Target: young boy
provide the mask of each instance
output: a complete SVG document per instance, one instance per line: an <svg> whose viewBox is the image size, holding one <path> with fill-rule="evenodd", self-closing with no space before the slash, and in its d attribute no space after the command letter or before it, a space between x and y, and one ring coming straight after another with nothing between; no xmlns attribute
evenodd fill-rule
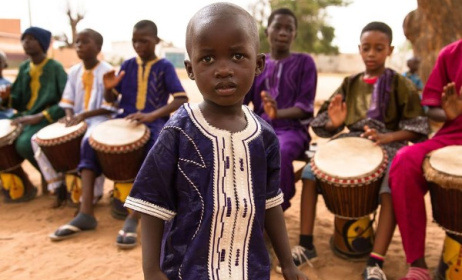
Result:
<svg viewBox="0 0 462 280"><path fill-rule="evenodd" d="M411 58L407 60L407 65L409 70L403 73L403 77L404 76L412 81L417 88L419 92L423 89L423 84L418 74L418 70L420 65L420 59L416 57Z"/></svg>
<svg viewBox="0 0 462 280"><path fill-rule="evenodd" d="M310 55L302 53L291 53L290 48L297 35L297 20L291 9L281 8L272 12L268 19L268 26L265 31L270 47L270 53L266 55L266 64L263 73L256 78L245 102L253 102L254 112L267 121L274 129L280 142L281 158L281 189L284 195L283 211L290 207L290 199L295 195L295 185L294 172L292 163L295 159L303 157L311 139L308 133L308 125L302 121L313 116L315 92L316 92L317 74L315 63Z"/></svg>
<svg viewBox="0 0 462 280"><path fill-rule="evenodd" d="M85 29L76 34L76 50L78 57L83 61L70 69L67 83L61 100L59 104L65 111L66 117L60 120L68 126L72 126L78 124L83 121L87 122L88 127L83 139L87 139L95 126L109 118L111 111L103 108L103 105L108 106L110 105L103 100L104 92L103 75L112 69L111 65L103 61L99 61L97 57L101 50L103 42L103 38L101 34L91 29ZM66 199L66 187L63 180L63 175L56 172L53 168L48 160L35 141L32 141L36 159L39 165L43 175L48 184L48 189L57 195L57 207ZM95 190L95 197L103 195L103 187L104 179L101 175L96 181ZM80 160L86 162L85 154L82 153Z"/></svg>
<svg viewBox="0 0 462 280"><path fill-rule="evenodd" d="M8 67L6 54L4 52L0 51L0 90L6 90L7 86L11 86L11 82L5 78L4 78L3 74L3 70ZM14 113L13 109L8 108L4 108L4 106L2 106L2 100L0 96L0 119L10 118Z"/></svg>
<svg viewBox="0 0 462 280"><path fill-rule="evenodd" d="M2 100L8 101L8 106L18 111L13 117L13 124L23 126L22 132L16 140L15 145L17 152L31 163L36 169L40 171L39 167L34 157L31 141L31 137L42 128L64 116L64 111L58 104L61 98L67 79L67 75L63 67L59 62L47 57L47 51L49 47L51 39L51 33L47 30L37 27L29 27L21 36L21 42L25 52L29 56L29 60L23 62L20 66L17 77L10 89L9 87L0 92ZM24 194L23 200L29 200L35 197L37 189L28 184Z"/></svg>
<svg viewBox="0 0 462 280"><path fill-rule="evenodd" d="M420 103L417 91L410 81L394 71L385 67L386 58L393 52L392 41L392 32L389 26L381 22L371 22L361 30L359 51L365 65L365 71L345 78L342 84L335 92L328 101L323 104L318 114L311 124L314 132L321 137L331 137L342 131L346 126L350 133L344 133L340 137L355 136L371 139L386 150L390 162L398 149L407 145L408 141L417 141L425 139L428 132L428 124ZM313 243L313 234L317 196L316 180L309 164L304 169L302 174L303 184L301 203L301 229L299 245L292 249L294 261L298 266L306 264L318 257ZM380 189L381 209L373 249L367 262L367 266L363 273L364 279L386 279L382 269L383 261L394 231L395 223L390 192L386 174Z"/></svg>
<svg viewBox="0 0 462 280"><path fill-rule="evenodd" d="M427 268L425 260L425 252L426 216L424 197L428 190L428 185L423 174L422 165L427 154L434 150L451 145L462 145L462 39L448 45L441 50L434 67L423 90L422 105L429 106L428 115L430 119L444 123L441 129L430 139L421 143L401 149L397 154L390 168L390 186L392 190L393 205L407 261L411 265L404 280L415 280L419 279L428 280L432 279Z"/></svg>
<svg viewBox="0 0 462 280"><path fill-rule="evenodd" d="M143 20L135 24L133 29L132 44L139 57L132 58L126 61L121 66L120 73L117 77L114 71L107 72L104 76L105 98L107 102L117 102L118 107L124 111L117 115L118 118L124 118L146 124L151 132L151 137L147 144L146 151L149 151L170 115L174 111L187 101L187 97L173 66L168 60L156 58L155 47L159 40L157 36L157 27L153 21ZM82 178L82 195L80 213L68 224L60 228L49 237L53 240L59 240L71 237L83 230L95 229L97 225L93 210L93 187L96 176L102 173L95 152L86 140L83 144L84 155L88 160L79 166ZM126 219L122 230L120 230L115 242L118 246L125 249L134 247L137 243L137 237L136 232L139 216L136 212L130 212ZM169 95L173 95L173 100L168 104Z"/></svg>
<svg viewBox="0 0 462 280"><path fill-rule="evenodd" d="M242 104L244 97L250 88L255 76L261 73L264 66L264 54L258 54L259 46L257 26L253 18L243 8L227 3L216 3L205 7L194 15L188 25L186 35L186 46L190 60L184 61L189 77L195 81L205 100L199 104L188 104L179 109L165 127L145 160L125 205L142 213L141 231L142 237L143 267L145 279L270 279L270 264L262 232L266 229L282 265L285 279L307 279L292 263L281 205L283 200L279 185L279 148L278 141L271 127Z"/></svg>

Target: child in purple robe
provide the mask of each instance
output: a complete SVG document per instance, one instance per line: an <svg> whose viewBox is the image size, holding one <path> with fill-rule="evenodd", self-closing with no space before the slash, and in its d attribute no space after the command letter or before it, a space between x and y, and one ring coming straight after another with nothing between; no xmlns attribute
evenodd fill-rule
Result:
<svg viewBox="0 0 462 280"><path fill-rule="evenodd" d="M274 129L279 139L281 152L281 186L284 196L283 211L290 207L290 199L295 195L295 182L292 161L303 157L311 139L308 130L307 122L313 115L317 78L317 72L315 64L311 56L304 53L292 53L290 49L291 45L295 39L297 30L297 19L292 11L282 7L272 12L268 20L268 26L265 31L270 47L270 53L266 54L266 65L263 73L256 78L254 83L244 102L253 104L255 113L267 121Z"/></svg>
<svg viewBox="0 0 462 280"><path fill-rule="evenodd" d="M256 75L260 74L264 66L264 55L259 53L258 29L252 16L240 7L227 3L216 3L205 7L195 14L188 24L186 35L186 46L190 60L184 61L189 77L195 81L204 99L200 104L188 104L179 109L167 123L143 164L125 206L141 213L141 232L144 279L239 279L266 280L270 278L270 263L263 236L265 229L282 266L285 279L307 279L295 266L290 255L290 249L281 205L283 198L279 186L279 147L277 138L272 128L242 103Z"/></svg>

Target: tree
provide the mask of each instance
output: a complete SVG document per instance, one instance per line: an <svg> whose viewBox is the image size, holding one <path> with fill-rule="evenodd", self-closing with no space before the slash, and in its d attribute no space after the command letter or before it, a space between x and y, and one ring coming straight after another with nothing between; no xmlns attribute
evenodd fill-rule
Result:
<svg viewBox="0 0 462 280"><path fill-rule="evenodd" d="M71 34L71 40L69 40L68 36L64 33L54 36L54 39L58 41L65 43L65 47L73 48L75 44L75 41L77 33L77 25L80 21L84 19L85 15L85 13L81 5L79 5L79 7L75 13L73 11L72 13L71 4L68 0L66 9L66 13L69 19L69 25L70 23L72 33Z"/></svg>
<svg viewBox="0 0 462 280"><path fill-rule="evenodd" d="M296 51L312 53L338 54L338 47L331 44L335 36L333 27L329 26L326 22L326 13L325 9L330 6L345 6L349 4L349 0L301 0L297 1L289 0L257 0L250 8L252 14L256 18L260 28L260 36L261 50L265 52L269 52L269 46L264 32L267 22L266 22L271 10L283 7L286 7L292 10L296 16L298 22L297 37L293 45L293 50Z"/></svg>
<svg viewBox="0 0 462 280"><path fill-rule="evenodd" d="M407 15L404 20L403 25L404 33L407 39L411 42L413 50L415 56L420 57L421 61L420 70L420 75L424 82L427 80L436 60L439 51L446 45L462 38L462 0L443 0L439 1L427 0L417 0L418 8Z"/></svg>

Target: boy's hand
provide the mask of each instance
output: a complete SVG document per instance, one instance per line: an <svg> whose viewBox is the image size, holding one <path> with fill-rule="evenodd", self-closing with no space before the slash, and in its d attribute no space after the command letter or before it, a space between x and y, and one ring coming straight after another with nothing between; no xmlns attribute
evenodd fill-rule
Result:
<svg viewBox="0 0 462 280"><path fill-rule="evenodd" d="M277 103L266 91L262 91L261 94L262 101L263 103L263 107L265 112L271 120L276 119L277 117L278 110L277 107Z"/></svg>
<svg viewBox="0 0 462 280"><path fill-rule="evenodd" d="M141 113L142 112L139 112L131 114L126 117L125 118L131 121L134 121L138 123L149 123L153 121L155 121L150 118L149 114Z"/></svg>
<svg viewBox="0 0 462 280"><path fill-rule="evenodd" d="M115 70L111 70L103 75L103 80L104 86L106 90L109 90L117 86L124 76L125 75L125 71L121 71L119 75L117 77L115 74Z"/></svg>
<svg viewBox="0 0 462 280"><path fill-rule="evenodd" d="M332 98L332 99L328 107L328 114L331 125L335 128L336 128L342 125L345 121L347 113L347 110L346 103L342 101L342 95L338 94Z"/></svg>
<svg viewBox="0 0 462 280"><path fill-rule="evenodd" d="M7 99L10 95L11 89L11 85L8 85L4 86L0 86L0 98L3 100Z"/></svg>
<svg viewBox="0 0 462 280"><path fill-rule="evenodd" d="M393 142L392 136L386 133L378 133L376 129L372 129L365 125L364 127L364 131L366 131L359 136L373 141L378 145L383 144L387 144L391 142Z"/></svg>
<svg viewBox="0 0 462 280"><path fill-rule="evenodd" d="M16 118L12 120L12 124L15 125L21 124L24 125L34 125L39 123L43 118L43 116L40 112L39 114L31 115L24 116Z"/></svg>
<svg viewBox="0 0 462 280"><path fill-rule="evenodd" d="M84 116L80 114L72 116L68 116L64 118L65 120L66 127L68 127L76 125L85 120Z"/></svg>
<svg viewBox="0 0 462 280"><path fill-rule="evenodd" d="M295 265L292 266L288 268L283 268L282 271L283 276L285 280L308 280L308 277L302 272L295 267Z"/></svg>
<svg viewBox="0 0 462 280"><path fill-rule="evenodd" d="M461 87L459 95L457 94L454 81L451 83L447 84L443 89L442 99L441 102L441 106L444 111L446 115L447 120L452 120L458 117L462 112L462 87Z"/></svg>

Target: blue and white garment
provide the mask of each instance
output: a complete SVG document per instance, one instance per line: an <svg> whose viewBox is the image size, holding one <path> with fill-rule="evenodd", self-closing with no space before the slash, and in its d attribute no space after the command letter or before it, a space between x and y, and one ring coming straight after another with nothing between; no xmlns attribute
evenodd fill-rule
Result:
<svg viewBox="0 0 462 280"><path fill-rule="evenodd" d="M280 158L278 141L271 126L256 115L247 107L243 106L248 125L244 130L234 133L212 127L206 121L197 104L184 104L175 114L165 126L142 166L130 194L125 203L125 207L165 220L161 259L161 269L171 279L270 279L270 265L263 237L265 210L280 205L283 201L283 196L279 186Z"/></svg>

